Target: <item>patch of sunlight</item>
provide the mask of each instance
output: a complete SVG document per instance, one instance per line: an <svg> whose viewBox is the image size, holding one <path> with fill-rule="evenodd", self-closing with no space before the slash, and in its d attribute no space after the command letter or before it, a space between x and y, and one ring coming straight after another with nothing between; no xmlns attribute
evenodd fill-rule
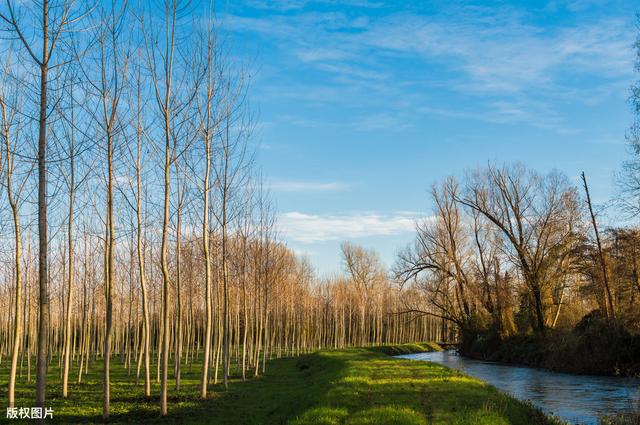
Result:
<svg viewBox="0 0 640 425"><path fill-rule="evenodd" d="M424 385L431 381L437 380L441 380L440 378L436 379L436 378L380 378L356 376L343 377L339 382L346 384L354 384L377 385L396 385L400 384L405 385Z"/></svg>
<svg viewBox="0 0 640 425"><path fill-rule="evenodd" d="M369 385L373 382L372 381L369 377L363 376L347 376L339 380L340 383L351 384L365 384Z"/></svg>
<svg viewBox="0 0 640 425"><path fill-rule="evenodd" d="M482 409L477 411L471 412L466 412L463 417L459 419L454 422L455 425L509 425L511 422L498 412L485 409Z"/></svg>
<svg viewBox="0 0 640 425"><path fill-rule="evenodd" d="M338 383L345 384L357 384L373 386L398 385L398 384L407 385L427 385L431 383L443 383L468 384L476 386L483 386L487 385L473 378L461 375L459 376L451 375L449 376L419 377L405 378L390 377L379 378L368 376L347 376L338 380Z"/></svg>
<svg viewBox="0 0 640 425"><path fill-rule="evenodd" d="M341 408L319 407L308 410L301 415L289 423L292 425L338 425L342 423L342 420L348 416L348 410Z"/></svg>
<svg viewBox="0 0 640 425"><path fill-rule="evenodd" d="M437 377L431 378L427 380L434 382L436 381L440 382L444 382L463 383L476 385L481 386L487 385L481 381L477 380L477 379L462 375L449 375L451 376Z"/></svg>
<svg viewBox="0 0 640 425"><path fill-rule="evenodd" d="M384 407L376 407L361 411L354 414L348 418L345 424L350 425L426 425L427 422L424 416L417 411L407 407L393 406L386 406Z"/></svg>

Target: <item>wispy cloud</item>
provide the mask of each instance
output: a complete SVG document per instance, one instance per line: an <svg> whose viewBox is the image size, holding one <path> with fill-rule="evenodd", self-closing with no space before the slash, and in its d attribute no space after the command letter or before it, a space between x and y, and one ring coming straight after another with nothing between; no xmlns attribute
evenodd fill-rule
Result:
<svg viewBox="0 0 640 425"><path fill-rule="evenodd" d="M460 89L494 92L516 92L569 83L562 80L562 71L571 70L573 74L617 77L632 73L632 57L629 53L633 42L633 33L630 21L616 18L608 18L564 28L545 28L525 23L525 17L522 12L509 8L496 9L462 8L443 14L441 19L417 15L397 15L373 23L367 32L359 35L361 43L395 53L420 57L426 61L446 64L468 79L460 84Z"/></svg>
<svg viewBox="0 0 640 425"><path fill-rule="evenodd" d="M399 131L411 127L407 120L398 114L382 113L365 116L355 119L351 126L358 131L392 130Z"/></svg>
<svg viewBox="0 0 640 425"><path fill-rule="evenodd" d="M602 6L606 4L608 0L553 0L548 3L547 10L556 10L561 7L563 7L573 12L577 12L582 11L594 6Z"/></svg>
<svg viewBox="0 0 640 425"><path fill-rule="evenodd" d="M274 181L269 185L272 191L277 192L329 192L346 190L350 188L349 184L341 182L323 182L303 181L299 181L277 180L279 181Z"/></svg>
<svg viewBox="0 0 640 425"><path fill-rule="evenodd" d="M414 12L367 15L350 14L330 9L313 11L303 6L288 14L274 13L251 17L230 15L230 29L259 34L275 44L288 62L287 67L302 72L312 71L315 78L299 83L294 80L272 81L262 89L265 98L294 99L311 108L331 108L336 105L353 110L348 118L327 120L321 114L294 118L290 124L311 128L323 127L344 128L362 132L391 131L415 127L425 115L458 117L498 124L524 125L552 131L558 134L573 134L580 131L564 105L577 104L593 107L612 96L625 97L632 75L633 19L622 16L578 17L567 25L556 26L538 23L530 10L506 7L447 6L434 15ZM440 100L449 94L465 100L454 105ZM580 1L560 5L566 9L573 9ZM427 74L417 73L421 69L430 70Z"/></svg>
<svg viewBox="0 0 640 425"><path fill-rule="evenodd" d="M309 214L295 211L281 214L279 223L286 238L295 242L309 243L334 240L351 239L373 236L386 236L413 232L415 228L415 223L422 215L411 212L400 212L389 215L370 213L361 213L345 215L327 215Z"/></svg>
<svg viewBox="0 0 640 425"><path fill-rule="evenodd" d="M348 57L347 53L343 51L335 49L318 47L312 48L298 48L293 50L295 55L301 62L308 63L319 62L323 63L330 61L342 60Z"/></svg>
<svg viewBox="0 0 640 425"><path fill-rule="evenodd" d="M488 122L522 124L563 132L574 132L558 104L569 101L592 105L628 86L633 69L634 20L629 16L577 17L564 25L548 25L547 20L539 20L533 10L508 6L482 7L454 4L439 9L437 14L420 12L407 6L404 12L362 13L347 13L344 8L313 9L311 1L287 1L282 3L289 13L272 12L250 17L230 15L225 19L231 30L256 33L274 43L292 67L299 70L311 69L322 77L306 81L303 90L292 89L292 82L270 85L268 96L293 97L310 105L348 105L354 108L361 107L364 95L370 108L377 108L381 115L368 119L351 122L356 130L397 128L397 119L380 116L400 105L408 111L424 108L447 109L442 103L435 104L430 91L451 92L471 99L483 110L482 119ZM600 0L557 0L555 7L573 11L597 5ZM376 7L377 3L353 0L354 5ZM418 74L419 69L429 69L429 74ZM333 0L324 0L325 6L333 4ZM266 6L276 2L261 1Z"/></svg>
<svg viewBox="0 0 640 425"><path fill-rule="evenodd" d="M431 117L442 117L450 119L463 118L467 120L476 120L489 123L526 125L534 123L536 127L549 129L561 134L573 134L581 131L566 125L559 114L546 102L530 99L526 100L499 100L487 102L483 109L455 108L432 107L428 106L417 108L417 111Z"/></svg>
<svg viewBox="0 0 640 425"><path fill-rule="evenodd" d="M404 114L395 112L389 112L387 113L376 113L359 115L347 122L323 119L315 118L310 118L285 114L278 116L277 120L283 124L304 128L311 128L315 129L319 128L330 129L348 129L365 132L380 130L400 131L413 126Z"/></svg>
<svg viewBox="0 0 640 425"><path fill-rule="evenodd" d="M291 15L271 15L259 17L228 16L227 21L232 29L255 32L277 37L298 60L305 63L312 63L328 72L356 76L363 80L378 79L386 74L371 71L371 62L388 55L407 55L432 63L444 63L469 79L460 89L513 92L556 83L564 69L571 69L574 73L612 76L629 75L632 71L632 57L629 53L634 39L633 20L609 17L559 28L538 26L530 23L530 14L512 7L497 7L491 8L451 6L434 16L415 13L399 13L373 18L352 17L340 12L309 12L304 10L304 2L284 2L297 4L301 12Z"/></svg>
<svg viewBox="0 0 640 425"><path fill-rule="evenodd" d="M320 4L339 4L353 7L370 8L378 8L385 5L381 2L366 0L249 0L247 4L258 9L265 9L285 11L304 9L309 4L313 3Z"/></svg>

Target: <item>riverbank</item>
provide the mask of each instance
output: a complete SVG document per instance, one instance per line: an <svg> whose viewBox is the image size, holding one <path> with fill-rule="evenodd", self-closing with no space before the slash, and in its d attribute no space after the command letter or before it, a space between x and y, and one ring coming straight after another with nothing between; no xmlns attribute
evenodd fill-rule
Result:
<svg viewBox="0 0 640 425"><path fill-rule="evenodd" d="M638 380L632 378L570 374L554 372L538 368L533 368L492 362L480 361L461 356L450 350L440 352L430 352L405 355L401 357L417 361L428 361L459 371L488 383L520 400L528 400L544 411L572 424L596 424L599 420L604 424L639 424L631 421L635 415L638 402ZM611 417L617 415L616 421ZM604 417L609 417L605 422Z"/></svg>
<svg viewBox="0 0 640 425"><path fill-rule="evenodd" d="M545 335L528 334L511 336L504 338L492 331L465 331L459 349L460 354L473 359L500 362L547 369L552 371L579 374L621 376L640 376L640 336L631 334L620 327L614 327L596 318L585 317L573 330L558 331L548 330Z"/></svg>
<svg viewBox="0 0 640 425"><path fill-rule="evenodd" d="M502 393L486 383L432 363L395 359L386 354L411 353L439 349L434 344L409 344L400 346L388 346L365 349L326 350L296 358L274 359L268 363L266 376L244 382L236 376L232 377L228 391L220 385L213 386L214 393L211 399L203 402L196 398L199 372L195 366L183 368L182 389L178 392L170 391L169 418L159 418L157 397L149 402L144 399L141 385L136 386L117 361L112 374L112 416L109 423L203 424L207 423L226 424L375 424L544 424L552 422L537 410ZM100 363L96 362L82 385L71 384L69 400L61 399L57 370L52 370L48 404L54 408L54 420L59 423L104 423L100 418L101 400ZM18 406L32 405L33 386L19 385ZM153 394L158 394L158 388L154 381Z"/></svg>

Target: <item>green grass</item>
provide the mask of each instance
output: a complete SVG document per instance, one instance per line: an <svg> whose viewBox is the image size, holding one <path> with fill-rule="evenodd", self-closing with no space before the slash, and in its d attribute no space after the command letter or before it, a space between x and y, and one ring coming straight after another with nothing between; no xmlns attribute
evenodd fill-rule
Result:
<svg viewBox="0 0 640 425"><path fill-rule="evenodd" d="M327 350L297 358L276 359L269 362L266 376L244 382L234 375L227 392L221 385L211 386L213 393L210 400L202 402L197 399L200 372L196 366L183 368L182 390L176 393L170 381L169 418L159 418L158 387L155 383L152 389L154 400L145 401L142 385L135 385L119 361L112 362L112 402L110 423L135 424L141 423L220 424L382 424L523 424L548 423L548 419L530 406L512 399L485 383L432 363L391 358L384 353L402 353L434 350L437 346L412 344L401 346L388 346L369 349ZM81 386L75 384L75 369L68 399L62 399L59 372L55 361L50 373L47 405L54 408L54 423L100 423L102 391L100 362L95 363ZM21 378L17 390L17 406L28 407L33 406L34 386L26 384ZM4 361L0 370L1 387L0 400L6 402L7 369Z"/></svg>
<svg viewBox="0 0 640 425"><path fill-rule="evenodd" d="M394 345L384 345L372 347L368 347L368 350L373 351L380 352L387 355L392 356L417 353L423 352L442 351L442 348L437 344L433 342L424 342L422 343L413 343Z"/></svg>

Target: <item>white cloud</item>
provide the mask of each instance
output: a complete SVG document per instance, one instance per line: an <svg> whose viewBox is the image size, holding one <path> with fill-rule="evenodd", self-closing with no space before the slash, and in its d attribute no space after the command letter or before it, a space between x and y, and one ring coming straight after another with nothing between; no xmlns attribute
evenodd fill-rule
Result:
<svg viewBox="0 0 640 425"><path fill-rule="evenodd" d="M400 212L390 215L386 215L370 213L364 213L344 215L325 215L309 214L295 211L281 214L279 221L280 226L286 239L298 242L309 243L333 240L352 239L373 236L386 236L414 232L416 221L422 218L420 214L412 212Z"/></svg>
<svg viewBox="0 0 640 425"><path fill-rule="evenodd" d="M350 185L342 182L323 182L301 181L291 181L281 180L270 183L270 189L275 192L317 192L340 191L346 190L350 188Z"/></svg>

